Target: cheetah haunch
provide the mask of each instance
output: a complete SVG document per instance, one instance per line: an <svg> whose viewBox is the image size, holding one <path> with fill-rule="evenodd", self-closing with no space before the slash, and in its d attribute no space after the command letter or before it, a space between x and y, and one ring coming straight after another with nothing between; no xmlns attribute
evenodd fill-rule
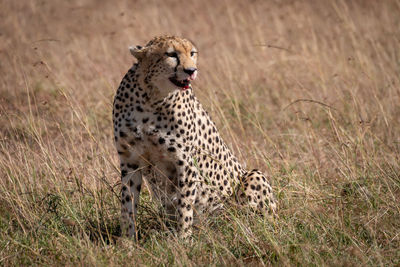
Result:
<svg viewBox="0 0 400 267"><path fill-rule="evenodd" d="M129 48L131 53L138 61L125 75L118 89L114 100L113 117L116 147L119 155L122 181L122 193L121 226L124 234L130 237L135 236L135 224L143 175L150 186L153 196L162 203L169 215L178 214L178 234L184 238L190 235L194 214L212 210L221 205L222 201L236 192L237 200L241 203L247 203L253 208L263 213L275 212L276 204L269 182L263 174L256 170L248 172L241 166L221 137L209 116L195 96L191 84L197 74L196 62L199 54L193 44L188 40L172 36L155 37L145 47L139 46Z"/></svg>

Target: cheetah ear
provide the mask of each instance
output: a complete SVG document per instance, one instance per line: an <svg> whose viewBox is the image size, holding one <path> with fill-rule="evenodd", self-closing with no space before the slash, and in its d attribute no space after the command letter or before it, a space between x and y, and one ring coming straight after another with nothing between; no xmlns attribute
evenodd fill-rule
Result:
<svg viewBox="0 0 400 267"><path fill-rule="evenodd" d="M129 49L132 55L139 60L140 60L144 57L146 50L145 48L139 45L135 46L130 46Z"/></svg>

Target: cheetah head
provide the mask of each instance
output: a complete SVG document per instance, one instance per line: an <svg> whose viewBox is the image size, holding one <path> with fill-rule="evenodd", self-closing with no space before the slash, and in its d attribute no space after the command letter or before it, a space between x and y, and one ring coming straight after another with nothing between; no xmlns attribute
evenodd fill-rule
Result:
<svg viewBox="0 0 400 267"><path fill-rule="evenodd" d="M179 89L184 90L189 89L191 82L197 77L197 69L196 65L197 61L197 50L191 42L185 39L173 36L164 36L154 38L143 47L141 46L130 47L131 54L137 59L143 74L143 81L145 86L154 87L161 91L168 92Z"/></svg>

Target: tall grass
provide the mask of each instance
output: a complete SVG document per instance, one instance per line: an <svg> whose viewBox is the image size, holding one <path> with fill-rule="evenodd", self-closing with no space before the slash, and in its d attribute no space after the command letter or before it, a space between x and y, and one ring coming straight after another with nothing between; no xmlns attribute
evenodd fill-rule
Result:
<svg viewBox="0 0 400 267"><path fill-rule="evenodd" d="M61 1L2 1L0 12L0 208L0 265L151 265L353 265L395 266L400 264L400 168L399 164L400 100L400 1L394 1L193 1ZM195 93L210 112L221 133L243 163L252 168L259 168L270 175L279 203L279 217L275 219L262 218L233 203L218 215L201 219L190 242L182 242L175 237L146 190L141 197L139 221L140 240L136 244L119 236L119 177L118 162L113 143L111 121L112 98L121 78L134 61L126 48L134 44L143 44L154 36L166 33L183 36L193 40L200 51L199 78L195 83Z"/></svg>

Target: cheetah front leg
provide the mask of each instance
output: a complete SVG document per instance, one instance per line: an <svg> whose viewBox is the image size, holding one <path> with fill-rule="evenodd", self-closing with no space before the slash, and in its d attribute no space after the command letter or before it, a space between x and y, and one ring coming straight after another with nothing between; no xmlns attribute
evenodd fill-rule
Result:
<svg viewBox="0 0 400 267"><path fill-rule="evenodd" d="M121 159L121 181L122 185L121 196L121 228L123 236L132 237L134 236L136 240L138 239L136 231L136 227L137 209L139 202L139 198L142 182L142 173L140 169L138 169L139 165L136 161L129 161Z"/></svg>
<svg viewBox="0 0 400 267"><path fill-rule="evenodd" d="M177 208L179 216L178 219L178 231L179 237L184 239L190 236L192 232L193 219L194 213L194 204L196 197L197 191L197 187L198 171L195 167L190 157L184 157L188 161L182 160L178 160L178 166L177 170L178 176L178 184L180 193L178 197L178 206Z"/></svg>

